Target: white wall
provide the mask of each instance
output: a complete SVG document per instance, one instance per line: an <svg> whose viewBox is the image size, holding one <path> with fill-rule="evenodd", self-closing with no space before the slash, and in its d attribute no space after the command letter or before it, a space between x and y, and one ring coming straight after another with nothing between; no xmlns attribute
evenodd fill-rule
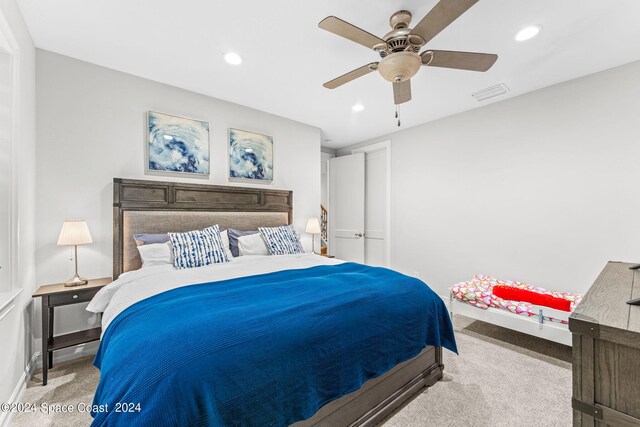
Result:
<svg viewBox="0 0 640 427"><path fill-rule="evenodd" d="M37 137L37 206L36 230L38 235L37 262L37 281L42 284L63 281L73 275L73 264L70 260L70 249L56 246L58 234L65 218L86 218L94 240L93 244L79 247L79 271L86 277L110 277L112 270L112 182L114 177L167 180L171 178L144 175L145 112L151 110L207 120L211 130L211 176L209 180L193 179L183 181L228 185L247 185L227 182L227 128L232 127L273 135L274 141L274 182L268 188L294 190L294 222L299 231L303 231L308 217L319 215L320 191L320 129L259 111L119 72L46 51L37 50L37 104L38 110ZM56 333L82 328L97 321L78 307L62 307L56 320Z"/></svg>
<svg viewBox="0 0 640 427"><path fill-rule="evenodd" d="M444 294L449 286L479 273L490 274L500 278L526 281L558 290L586 291L608 259L640 262L640 119L640 61L576 80L564 83L479 109L401 131L339 150L339 155L349 154L352 148L387 139L392 140L391 181L391 266L410 275L416 272L439 293Z"/></svg>
<svg viewBox="0 0 640 427"><path fill-rule="evenodd" d="M33 319L34 303L31 297L35 286L35 231L34 227L35 209L35 48L19 10L15 0L0 0L0 10L16 40L18 50L14 60L18 61L17 99L16 124L13 140L13 161L14 195L12 207L13 221L17 238L13 253L13 290L23 290L14 301L15 306L0 322L0 340L2 349L0 353L0 402L8 402L24 384L25 374L34 351L34 344L31 327ZM6 421L5 414L0 414L0 424Z"/></svg>

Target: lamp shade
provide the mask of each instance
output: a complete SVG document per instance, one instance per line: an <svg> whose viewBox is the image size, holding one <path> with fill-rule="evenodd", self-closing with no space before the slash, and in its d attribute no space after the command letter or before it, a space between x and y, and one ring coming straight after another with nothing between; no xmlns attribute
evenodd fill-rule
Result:
<svg viewBox="0 0 640 427"><path fill-rule="evenodd" d="M79 245L92 243L93 241L88 228L86 221L82 220L68 220L63 223L57 245Z"/></svg>
<svg viewBox="0 0 640 427"><path fill-rule="evenodd" d="M310 218L309 218L305 229L306 233L314 234L318 234L321 233L321 229L319 219L314 217Z"/></svg>

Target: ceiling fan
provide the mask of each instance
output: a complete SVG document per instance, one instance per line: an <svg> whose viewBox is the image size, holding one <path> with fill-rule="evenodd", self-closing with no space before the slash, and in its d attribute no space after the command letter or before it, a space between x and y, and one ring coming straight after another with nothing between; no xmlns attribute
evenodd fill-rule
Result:
<svg viewBox="0 0 640 427"><path fill-rule="evenodd" d="M498 58L496 54L434 50L426 50L419 54L420 49L455 20L475 4L479 0L440 0L426 16L413 28L409 27L412 16L409 11L401 10L392 15L389 22L393 30L381 38L372 34L334 16L328 16L319 23L319 27L330 32L343 37L372 49L379 54L382 59L378 62L373 62L356 69L327 82L323 86L329 89L334 89L357 78L377 70L383 78L393 84L394 102L397 105L411 100L411 87L410 80L418 71L421 65L484 72L491 68Z"/></svg>

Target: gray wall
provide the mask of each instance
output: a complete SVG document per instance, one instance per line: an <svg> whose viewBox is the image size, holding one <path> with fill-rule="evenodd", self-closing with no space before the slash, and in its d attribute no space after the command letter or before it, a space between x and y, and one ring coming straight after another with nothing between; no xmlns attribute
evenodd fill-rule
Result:
<svg viewBox="0 0 640 427"><path fill-rule="evenodd" d="M319 215L320 193L320 129L259 111L119 72L46 51L37 50L37 140L37 206L36 230L38 235L37 262L37 279L39 283L52 283L65 280L73 274L73 264L70 260L70 249L56 246L57 239L63 220L69 218L86 218L95 243L79 248L79 269L81 274L90 277L110 276L112 271L112 181L114 177L171 180L171 178L144 175L145 112L152 110L210 121L211 136L211 176L209 180L189 180L190 182L229 185L247 185L230 183L227 179L227 128L232 127L272 135L274 139L274 182L260 187L294 190L294 222L299 231L303 231L308 217ZM83 328L97 321L79 307L62 307L56 326L58 331Z"/></svg>
<svg viewBox="0 0 640 427"><path fill-rule="evenodd" d="M452 285L480 273L493 275L499 278L526 281L556 290L585 291L608 260L640 261L640 139L640 61L478 109L340 149L338 155L349 154L354 147L391 139L391 219L392 267L408 273L416 272L441 295Z"/></svg>

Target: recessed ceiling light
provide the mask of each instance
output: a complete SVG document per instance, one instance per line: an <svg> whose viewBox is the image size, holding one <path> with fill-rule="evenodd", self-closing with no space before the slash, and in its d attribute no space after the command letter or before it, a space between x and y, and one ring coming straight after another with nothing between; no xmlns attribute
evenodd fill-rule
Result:
<svg viewBox="0 0 640 427"><path fill-rule="evenodd" d="M353 111L358 112L363 111L365 107L360 103L356 103L352 108Z"/></svg>
<svg viewBox="0 0 640 427"><path fill-rule="evenodd" d="M242 59L239 54L232 52L230 52L226 54L225 53L224 58L226 62L232 65L238 65L242 63Z"/></svg>
<svg viewBox="0 0 640 427"><path fill-rule="evenodd" d="M515 39L517 41L525 41L530 39L538 35L540 32L542 28L540 25L532 25L526 27L522 29L516 34Z"/></svg>

